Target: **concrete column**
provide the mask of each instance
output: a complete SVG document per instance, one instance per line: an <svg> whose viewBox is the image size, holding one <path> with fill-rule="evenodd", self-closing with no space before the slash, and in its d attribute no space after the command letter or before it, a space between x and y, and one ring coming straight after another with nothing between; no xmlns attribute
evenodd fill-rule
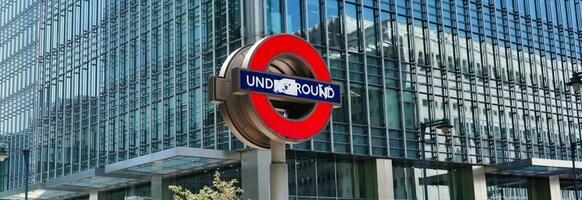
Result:
<svg viewBox="0 0 582 200"><path fill-rule="evenodd" d="M376 168L377 180L377 187L378 199L381 200L390 200L395 199L394 196L393 174L392 165L392 161L387 159L376 159L376 163L375 164Z"/></svg>
<svg viewBox="0 0 582 200"><path fill-rule="evenodd" d="M270 173L271 156L269 151L265 150L249 150L241 154L241 186L244 191L242 199L245 200L251 199L254 200L270 200Z"/></svg>
<svg viewBox="0 0 582 200"><path fill-rule="evenodd" d="M452 181L452 186L450 187L452 199L467 200L476 200L487 199L486 178L485 167L481 166L472 166L451 170L450 174Z"/></svg>
<svg viewBox="0 0 582 200"><path fill-rule="evenodd" d="M528 200L561 200L561 194L559 181L559 177L555 176L539 178L532 178L528 179Z"/></svg>
<svg viewBox="0 0 582 200"><path fill-rule="evenodd" d="M557 176L551 176L549 177L550 191L550 195L552 200L560 200L562 195L561 193L559 177Z"/></svg>
<svg viewBox="0 0 582 200"><path fill-rule="evenodd" d="M98 200L98 191L91 191L89 194L89 200Z"/></svg>
<svg viewBox="0 0 582 200"><path fill-rule="evenodd" d="M353 185L358 185L359 187L354 188L354 193L365 193L368 199L389 200L394 199L394 191L393 178L392 161L387 159L376 159L367 161L360 165L354 165L354 171L356 172L354 175L354 181Z"/></svg>
<svg viewBox="0 0 582 200"><path fill-rule="evenodd" d="M487 191L485 167L481 166L472 166L472 173L473 179L472 184L473 182L474 193L475 199L487 199Z"/></svg>
<svg viewBox="0 0 582 200"><path fill-rule="evenodd" d="M151 196L152 200L162 200L163 196L163 190L162 177L151 177L151 182L150 187Z"/></svg>

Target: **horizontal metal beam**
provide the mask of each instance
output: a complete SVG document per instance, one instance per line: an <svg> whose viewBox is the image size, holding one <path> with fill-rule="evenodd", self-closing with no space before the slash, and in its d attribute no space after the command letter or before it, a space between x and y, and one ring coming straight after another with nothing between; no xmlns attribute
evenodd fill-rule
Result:
<svg viewBox="0 0 582 200"><path fill-rule="evenodd" d="M183 147L175 147L175 148L164 150L159 152L153 153L124 161L119 162L105 166L105 173L109 174L116 171L126 169L133 167L165 160L168 159L181 156L201 158L215 159L220 160L227 160L240 161L240 152L206 149Z"/></svg>

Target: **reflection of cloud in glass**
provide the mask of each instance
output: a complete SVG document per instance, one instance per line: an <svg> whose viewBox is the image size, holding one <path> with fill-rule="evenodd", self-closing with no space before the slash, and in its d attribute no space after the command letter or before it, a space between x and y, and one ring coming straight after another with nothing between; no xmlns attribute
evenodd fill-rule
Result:
<svg viewBox="0 0 582 200"><path fill-rule="evenodd" d="M346 21L346 32L349 34L358 31L358 23L357 19L354 18L350 16L347 16ZM364 29L369 28L374 25L373 22L369 21L363 21L363 23Z"/></svg>

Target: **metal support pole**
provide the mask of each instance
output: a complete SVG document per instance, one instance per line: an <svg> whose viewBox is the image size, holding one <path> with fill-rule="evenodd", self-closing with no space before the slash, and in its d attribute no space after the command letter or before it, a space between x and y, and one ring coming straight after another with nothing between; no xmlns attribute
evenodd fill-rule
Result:
<svg viewBox="0 0 582 200"><path fill-rule="evenodd" d="M426 144L425 137L426 127L423 125L421 125L421 144L422 142L421 149L422 164L423 174L423 180L424 196L424 200L428 200L428 192L427 173L427 163L425 149Z"/></svg>
<svg viewBox="0 0 582 200"><path fill-rule="evenodd" d="M22 151L24 159L25 167L25 200L28 200L29 175L29 157L30 151L27 149L26 149L22 150Z"/></svg>
<svg viewBox="0 0 582 200"><path fill-rule="evenodd" d="M572 173L574 181L574 185L575 199L579 199L578 190L577 178L575 162L576 154L576 146L577 146L575 142L574 141L571 145L571 150L572 168Z"/></svg>
<svg viewBox="0 0 582 200"><path fill-rule="evenodd" d="M574 182L574 187L575 199L579 199L578 189L577 176L575 163L576 159L576 155L577 151L576 149L579 141L576 141L575 136L572 139L571 149L572 167L572 171ZM578 102L579 102L580 93L579 95L576 91L574 95L577 103ZM579 76L582 74L579 72L575 73L574 72L574 76Z"/></svg>
<svg viewBox="0 0 582 200"><path fill-rule="evenodd" d="M271 159L270 172L271 192L270 190L271 199L288 199L288 173L286 159L286 153L285 144L284 144L271 140Z"/></svg>

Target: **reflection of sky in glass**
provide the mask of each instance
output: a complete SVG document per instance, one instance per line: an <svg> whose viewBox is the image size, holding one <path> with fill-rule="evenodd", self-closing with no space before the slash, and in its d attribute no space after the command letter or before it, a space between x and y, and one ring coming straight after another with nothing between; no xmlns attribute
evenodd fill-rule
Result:
<svg viewBox="0 0 582 200"><path fill-rule="evenodd" d="M301 14L301 0L287 0L287 32L292 33L298 33L301 31L302 25L302 21L303 17Z"/></svg>
<svg viewBox="0 0 582 200"><path fill-rule="evenodd" d="M358 31L358 22L355 10L355 6L348 4L347 7L348 7L348 11L346 17L346 32L349 34L353 33L357 31ZM373 26L373 21L364 20L363 23L364 28L368 28L372 26ZM353 7L353 10L351 9L349 9L349 7ZM352 11L354 11L355 12L349 12Z"/></svg>
<svg viewBox="0 0 582 200"><path fill-rule="evenodd" d="M281 24L282 26L281 15L282 12L281 7L280 0L269 0L268 3L267 7L269 16L268 21L269 26L267 26L268 30L270 34L280 33L282 30Z"/></svg>
<svg viewBox="0 0 582 200"><path fill-rule="evenodd" d="M308 27L311 28L315 28L319 26L320 19L319 18L319 14L320 10L319 3L318 1L308 0L307 1L307 7L309 16L308 21Z"/></svg>
<svg viewBox="0 0 582 200"><path fill-rule="evenodd" d="M469 138L480 136L484 139L483 148L495 149L486 142L504 145L513 139L522 154L526 152L522 138L512 139L511 132L520 137L530 133L533 143L545 148L568 140L557 140L563 132L579 132L577 127L570 128L569 120L559 121L566 114L555 109L564 109L565 100L546 97L555 94L543 87L553 87L567 80L570 70L580 67L569 58L560 62L562 56L555 53L572 51L569 43L578 43L578 39L559 41L559 31L547 32L535 25L513 24L511 18L504 22L497 18L496 12L473 12L474 0L465 11L461 1L381 1L367 0L357 1L327 0L265 0L267 9L259 11L266 19L267 32L278 33L285 28L287 32L297 33L308 29L309 42L324 41L327 34L332 72L341 76L344 84L349 81L366 82L351 85L351 92L362 94L343 109L369 109L371 116L383 114L372 105L374 101L385 101L387 125L386 143L377 143L389 150L391 156L415 156L414 131L403 130L414 128L416 116L424 121L432 110L432 119L448 115L455 125L454 136L464 134ZM245 7L238 4L221 5L220 1L166 1L171 3L166 5L161 1L145 1L146 5L137 4L136 11L126 2L104 5L103 1L75 1L75 6L51 20L39 18L44 32L28 31L26 37L15 31L6 33L9 38L24 39L0 57L0 62L8 59L7 55L24 52L18 59L27 61L21 66L35 66L36 59L58 54L58 58L48 58L38 72L48 74L39 85L42 95L43 114L67 113L59 116L76 116L66 120L45 119L41 125L53 152L68 152L55 155L56 167L81 152L63 149L77 149L76 137L47 135L58 127L70 127L94 111L64 109L68 105L103 110L96 120L111 120L95 122L100 127L78 123L82 132L95 129L111 157L135 143L142 145L139 149L147 153L169 136L178 141L178 132L191 139L190 145L214 148L221 141L215 137L228 129L212 125L216 122L214 110L204 107L204 91L199 77L206 76L211 65L218 65L223 56L245 42L237 43L238 37L231 33L228 45L221 43L224 31L237 32L237 28L224 27L224 15L215 12L229 11L230 16L239 15L231 7ZM30 105L19 104L30 100L16 97L15 100L0 104L0 110L15 116L0 122L0 133L22 130L30 125L36 110L14 111ZM383 64L386 90L380 95L381 90L372 87L371 71L376 67L371 60L376 59L371 51L362 52L360 42L365 41L368 48L372 40L383 38ZM161 51L177 51L178 37L177 15L181 13L180 9L187 10L188 31L184 31L189 56L180 73L178 62ZM334 117L333 142L322 136L319 144L326 142L337 152L349 152L354 139L349 137L338 142L343 134L350 134L349 121ZM20 84L0 92L2 99L19 91L34 81L34 70L28 70L26 75L8 80L8 84ZM469 139L463 150L456 139L453 148L455 156L469 154L468 162L475 162L475 143ZM495 74L499 74L499 80L507 81L512 75L516 84L519 76L525 77L527 88L522 94L519 87L502 83L498 90ZM532 18L546 18L546 9L535 12L535 5L519 3L520 16L531 12ZM506 160L511 153L505 146L496 152L481 152L485 161L496 156ZM572 13L562 12L562 26L577 28L580 24ZM503 39L514 40L516 27L522 28L521 40L516 42L524 50L518 50L513 46L506 48ZM178 95L179 76L193 78L187 92ZM417 17L423 15L420 2L425 2L429 30L424 32ZM120 80L131 80L132 71L149 70L142 74L144 78L120 87ZM177 113L186 100L187 113L193 118L187 123L180 121ZM563 10L574 6L574 1L568 1L562 6L549 2L547 8ZM426 68L420 65L426 61L431 61L432 76L429 82ZM92 52L88 40L99 46L95 55L86 55L81 52ZM282 27L282 2L286 2L286 27ZM143 107L136 111L126 103L135 99ZM42 46L30 45L37 34L43 37ZM93 35L83 36L102 22L106 23ZM184 132L176 131L179 122L187 126L194 127ZM471 40L467 38L469 30L457 30L465 23L470 23ZM137 54L131 47L132 39L139 40ZM82 67L67 62L85 62L85 58L92 61ZM526 96L522 105L512 103L521 95ZM439 153L447 151L440 136ZM129 61L135 54L140 59L137 64ZM137 36L131 32L137 20ZM384 34L373 37L374 28ZM359 71L347 77L347 69ZM549 118L536 116L538 112L553 117ZM36 12L30 12L25 16L36 18ZM70 47L68 41L82 38ZM508 113L508 107L515 107L516 113ZM385 10L371 9L376 3ZM554 39L556 49L550 47L549 41ZM323 33L323 24L328 25L328 33ZM135 128L140 130L140 136L133 135ZM119 137L120 133L132 133L127 137ZM170 121L176 125L171 128L165 125ZM541 149L537 156L547 156ZM415 16L407 16L409 8ZM557 16L550 16L557 25ZM374 17L379 17L378 24L374 24ZM392 25L392 16L399 20ZM387 10L397 13L390 17ZM366 137L375 133L362 132ZM41 170L48 171L53 170L52 166ZM169 34L164 30L175 27ZM36 22L27 21L24 27ZM400 48L392 48L397 41ZM394 3L396 7L392 8L387 2ZM409 22L414 23L412 27L405 26ZM479 78L486 73L489 78ZM373 118L369 124L377 124ZM366 69L367 77L361 73ZM167 43L174 36L173 43ZM1 65L3 70L10 69ZM93 98L103 94L102 98Z"/></svg>
<svg viewBox="0 0 582 200"><path fill-rule="evenodd" d="M307 11L308 13L307 20L309 39L308 41L312 43L313 44L320 44L323 40L321 35L323 30L320 27L321 19L320 17L321 13L320 6L318 1L306 1L307 5Z"/></svg>

